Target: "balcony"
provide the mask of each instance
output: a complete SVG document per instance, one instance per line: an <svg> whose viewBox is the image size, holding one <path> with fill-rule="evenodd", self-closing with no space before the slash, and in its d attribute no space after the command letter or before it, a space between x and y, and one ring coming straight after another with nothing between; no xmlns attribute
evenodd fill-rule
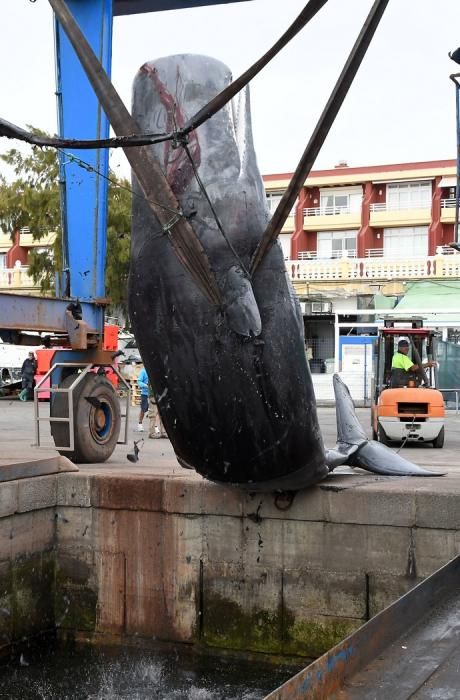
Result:
<svg viewBox="0 0 460 700"><path fill-rule="evenodd" d="M375 203L370 205L370 225L374 227L384 228L385 227L410 225L427 224L431 223L431 201L424 200L414 201L406 205L398 203Z"/></svg>
<svg viewBox="0 0 460 700"><path fill-rule="evenodd" d="M22 247L29 248L33 247L34 248L49 247L53 245L56 236L56 232L50 232L50 231L41 229L40 232L42 236L40 239L34 239L33 233L31 232L29 228L24 228L20 230L20 246Z"/></svg>
<svg viewBox="0 0 460 700"><path fill-rule="evenodd" d="M372 250L367 251L368 256L364 258L343 257L334 259L320 259L316 258L286 261L286 267L292 282L323 281L340 281L344 282L355 281L368 282L372 280L381 281L445 278L450 279L460 277L460 255L449 249L439 248L435 256L425 256L417 258L391 257L382 255L382 251Z"/></svg>
<svg viewBox="0 0 460 700"><path fill-rule="evenodd" d="M329 207L320 207L306 208L303 210L304 220L303 227L306 232L310 230L317 231L322 229L329 230L338 230L359 228L361 224L361 210L347 206L333 206Z"/></svg>
<svg viewBox="0 0 460 700"><path fill-rule="evenodd" d="M441 223L455 223L455 216L456 198L449 198L447 199L441 199Z"/></svg>
<svg viewBox="0 0 460 700"><path fill-rule="evenodd" d="M35 284L32 278L28 274L28 266L18 266L13 268L0 268L0 292L23 293L37 293L39 290L39 286Z"/></svg>

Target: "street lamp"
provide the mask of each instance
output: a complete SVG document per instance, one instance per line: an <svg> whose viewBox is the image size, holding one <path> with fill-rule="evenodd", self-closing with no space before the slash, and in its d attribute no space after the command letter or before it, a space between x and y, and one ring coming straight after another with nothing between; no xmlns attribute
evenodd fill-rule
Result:
<svg viewBox="0 0 460 700"><path fill-rule="evenodd" d="M457 157L457 175L456 186L455 209L454 240L449 246L460 252L459 227L459 209L460 187L460 82L459 84L460 73L450 75L450 79L454 82L456 89L456 113ZM456 63L460 65L460 47L454 51L449 53L449 57Z"/></svg>

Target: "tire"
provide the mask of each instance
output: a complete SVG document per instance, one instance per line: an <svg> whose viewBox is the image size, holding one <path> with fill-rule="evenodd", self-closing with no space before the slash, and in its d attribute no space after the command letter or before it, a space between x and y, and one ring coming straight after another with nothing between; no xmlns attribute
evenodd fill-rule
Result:
<svg viewBox="0 0 460 700"><path fill-rule="evenodd" d="M74 426L74 451L58 450L62 455L67 457L76 463L96 463L106 461L112 454L117 443L121 424L121 417L119 401L112 384L103 376L90 371L76 388L73 394ZM69 435L69 425L64 422L51 422L51 433L56 446L65 446L70 444ZM50 410L51 417L68 417L68 395L59 393L52 396ZM60 388L69 388L77 378L77 374L71 374L62 381ZM96 407L85 398L91 397L100 401L100 406Z"/></svg>
<svg viewBox="0 0 460 700"><path fill-rule="evenodd" d="M378 441L387 446L392 446L392 442L393 441L389 440L380 424L378 426Z"/></svg>
<svg viewBox="0 0 460 700"><path fill-rule="evenodd" d="M433 444L432 442L434 448L441 448L444 446L444 442L445 436L444 426L443 426L435 440L433 440Z"/></svg>

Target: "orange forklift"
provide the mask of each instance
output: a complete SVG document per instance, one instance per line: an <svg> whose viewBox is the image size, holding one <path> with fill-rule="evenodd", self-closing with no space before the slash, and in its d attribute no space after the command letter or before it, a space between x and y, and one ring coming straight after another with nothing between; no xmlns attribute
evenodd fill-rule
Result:
<svg viewBox="0 0 460 700"><path fill-rule="evenodd" d="M422 367L425 360L436 363L436 346L438 334L434 331L423 328L423 318L400 319L388 317L384 322L384 327L380 329L375 349L371 415L373 438L388 446L394 443L412 444L419 442L431 443L435 448L443 448L444 442L445 407L442 393L436 388L437 376L436 365L426 369ZM407 341L410 347L409 356L418 368L416 372L406 371L402 380L400 370L392 370L392 360L401 340Z"/></svg>

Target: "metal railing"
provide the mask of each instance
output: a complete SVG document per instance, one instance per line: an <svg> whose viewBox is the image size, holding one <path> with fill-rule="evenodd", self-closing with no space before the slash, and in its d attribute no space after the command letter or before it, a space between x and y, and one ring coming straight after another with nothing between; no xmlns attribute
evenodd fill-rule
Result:
<svg viewBox="0 0 460 700"><path fill-rule="evenodd" d="M348 205L344 206L322 206L316 207L304 208L303 211L304 216L323 216L347 214L360 212L360 207L353 208Z"/></svg>
<svg viewBox="0 0 460 700"><path fill-rule="evenodd" d="M416 209L431 209L431 199L419 199L421 200L412 201L406 204L398 202L388 202L376 203L370 204L370 211L373 212L398 211L404 211Z"/></svg>
<svg viewBox="0 0 460 700"><path fill-rule="evenodd" d="M446 199L441 199L441 208L455 208L456 204L456 199L454 198L448 198Z"/></svg>
<svg viewBox="0 0 460 700"><path fill-rule="evenodd" d="M326 260L344 258L357 258L357 250L350 250L348 251L333 251L331 255L327 256L321 256L315 251L299 251L297 260ZM396 254L385 252L384 248L371 248L365 250L365 258L384 258L389 261L394 260ZM459 252L449 246L438 246L436 249L436 255L459 255ZM416 257L426 257L422 255Z"/></svg>
<svg viewBox="0 0 460 700"><path fill-rule="evenodd" d="M317 251L300 251L298 254L298 260L320 260L339 259L345 257L356 258L357 253L356 248L352 250L338 251L332 251L330 255L322 255L317 253Z"/></svg>
<svg viewBox="0 0 460 700"><path fill-rule="evenodd" d="M459 413L459 400L460 388L455 388L451 389L440 389L440 391L443 396L445 401L449 400L445 398L445 394L450 394L454 393L455 395L455 414L458 415Z"/></svg>

